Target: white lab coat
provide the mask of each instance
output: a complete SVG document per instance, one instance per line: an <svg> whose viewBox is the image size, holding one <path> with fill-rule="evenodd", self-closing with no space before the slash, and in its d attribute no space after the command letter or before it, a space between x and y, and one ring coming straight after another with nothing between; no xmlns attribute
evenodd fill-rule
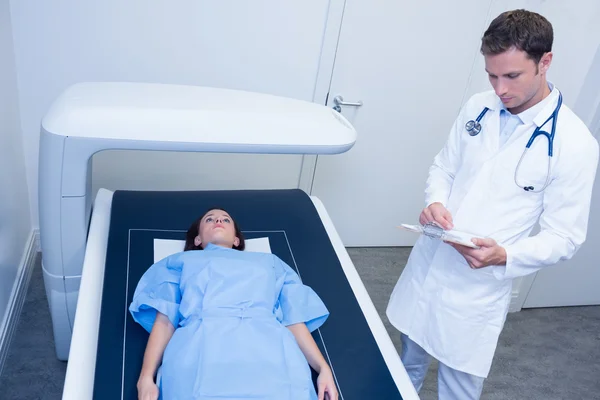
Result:
<svg viewBox="0 0 600 400"><path fill-rule="evenodd" d="M436 239L420 236L394 289L387 310L387 315L392 325L407 335L430 354L451 368L485 378L489 372L499 336L504 324L511 298L512 280L573 256L586 238L591 195L599 158L598 143L581 120L563 103L558 116L549 186L541 193L528 192L514 183L515 167L535 127L542 124L555 109L559 92L554 88L549 96L528 114L523 114L524 123L515 130L503 147L499 149L499 114L502 104L493 91L474 95L463 107L450 133L447 143L435 158L427 180L426 205L440 201L452 213L455 229L494 239L507 250L507 265L472 270L464 258L451 246ZM519 172L519 182L540 189L546 180L548 143L544 136L538 136L522 163ZM471 138L464 127L467 121L478 116L485 105L491 109L483 118L481 134ZM541 232L534 236L529 235L539 218ZM550 133L551 125L547 124L542 128Z"/></svg>

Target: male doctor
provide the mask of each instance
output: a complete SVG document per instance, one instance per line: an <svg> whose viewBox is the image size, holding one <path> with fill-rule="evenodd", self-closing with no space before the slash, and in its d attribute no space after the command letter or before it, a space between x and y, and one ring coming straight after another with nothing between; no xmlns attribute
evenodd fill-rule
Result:
<svg viewBox="0 0 600 400"><path fill-rule="evenodd" d="M482 38L481 49L493 91L477 94L468 100L457 117L445 146L435 157L426 184L426 206L419 218L421 224L434 222L447 229L455 228L478 236L473 241L478 249L448 243L421 235L391 296L387 311L390 322L402 333L402 360L416 389L420 390L432 356L439 360L438 388L440 399L478 399L489 371L511 298L512 280L572 257L585 240L593 185L599 159L599 145L583 122L564 104L558 88L545 79L552 60L553 28L545 18L533 12L517 10L503 13L493 20ZM549 142L545 136L539 135L521 160L528 141L538 127L549 134L555 126L552 155L548 156ZM486 107L487 111L480 119L481 130L469 128ZM532 228L538 220L542 231L531 237Z"/></svg>

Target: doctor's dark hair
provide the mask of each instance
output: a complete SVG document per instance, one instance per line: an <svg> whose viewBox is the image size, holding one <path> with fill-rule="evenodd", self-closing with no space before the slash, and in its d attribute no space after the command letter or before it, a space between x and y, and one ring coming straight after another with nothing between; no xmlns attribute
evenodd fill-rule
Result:
<svg viewBox="0 0 600 400"><path fill-rule="evenodd" d="M550 22L544 17L537 13L521 9L518 10L508 11L501 14L492 21L482 38L481 49L481 53L485 55L495 55L500 54L514 47L527 53L528 57L538 64L544 54L552 50L553 40L553 28Z"/></svg>
<svg viewBox="0 0 600 400"><path fill-rule="evenodd" d="M223 211L230 215L234 224L235 234L239 239L239 243L237 246L233 246L233 249L243 251L245 248L245 241L241 230L235 220L228 211L222 208L218 207L211 207L200 217L195 220L190 226L186 234L186 239L185 244L184 251L195 250L203 250L202 246L196 246L194 241L199 232L200 223L205 216L212 210L218 210Z"/></svg>

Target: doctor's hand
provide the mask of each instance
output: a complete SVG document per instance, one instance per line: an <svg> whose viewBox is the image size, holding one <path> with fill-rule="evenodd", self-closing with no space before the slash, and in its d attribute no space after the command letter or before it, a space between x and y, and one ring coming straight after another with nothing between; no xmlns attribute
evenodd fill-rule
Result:
<svg viewBox="0 0 600 400"><path fill-rule="evenodd" d="M318 400L338 400L338 395L337 388L334 381L332 371L328 366L322 367L317 379L318 395Z"/></svg>
<svg viewBox="0 0 600 400"><path fill-rule="evenodd" d="M159 396L159 392L158 387L155 383L152 377L148 377L144 376L139 379L137 384L138 396L138 400L157 400Z"/></svg>
<svg viewBox="0 0 600 400"><path fill-rule="evenodd" d="M453 228L452 217L450 213L441 203L437 202L430 205L422 211L419 218L419 222L423 225L432 222L436 223L446 230L449 230Z"/></svg>
<svg viewBox="0 0 600 400"><path fill-rule="evenodd" d="M472 269L477 269L486 267L492 265L506 265L506 251L502 246L498 245L496 241L490 238L475 238L471 241L480 249L476 249L461 245L447 242L449 244L462 254Z"/></svg>

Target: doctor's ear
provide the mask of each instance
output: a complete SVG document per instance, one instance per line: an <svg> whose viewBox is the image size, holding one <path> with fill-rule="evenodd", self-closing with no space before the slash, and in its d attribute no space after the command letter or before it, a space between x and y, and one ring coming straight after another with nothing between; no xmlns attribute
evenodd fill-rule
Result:
<svg viewBox="0 0 600 400"><path fill-rule="evenodd" d="M545 74L548 70L551 64L553 56L553 52L548 52L543 55L538 65L540 73Z"/></svg>

